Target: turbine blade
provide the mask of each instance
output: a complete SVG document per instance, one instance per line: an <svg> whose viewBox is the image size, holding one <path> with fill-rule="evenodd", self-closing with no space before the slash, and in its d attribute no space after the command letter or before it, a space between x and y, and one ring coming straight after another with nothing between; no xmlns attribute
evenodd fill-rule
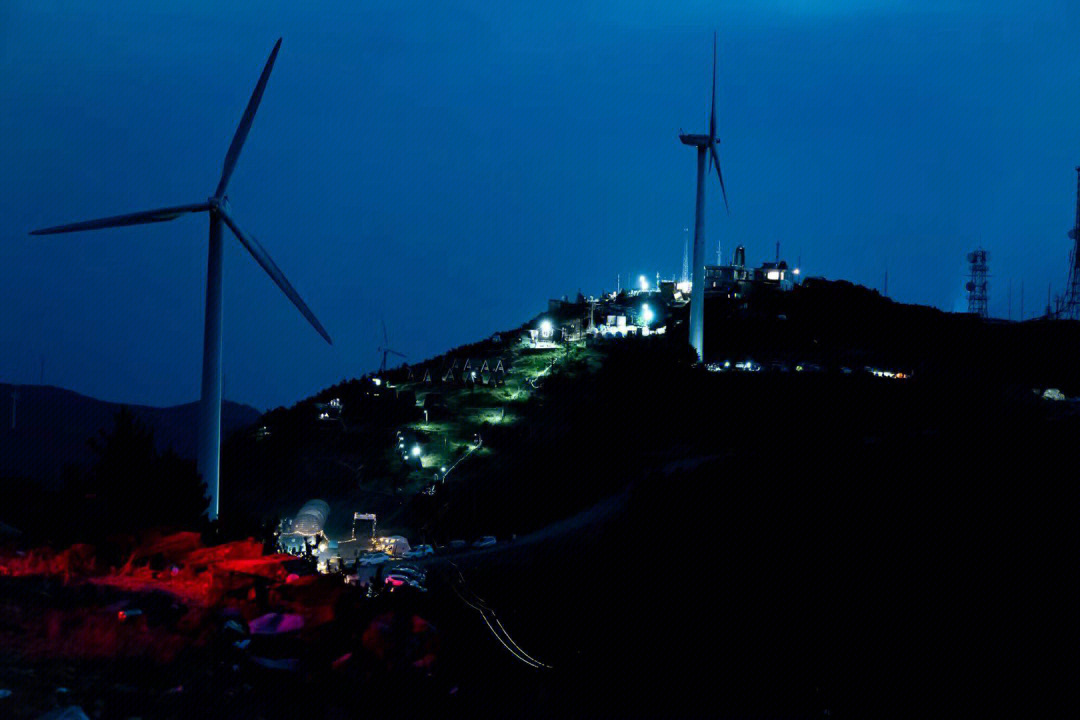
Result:
<svg viewBox="0 0 1080 720"><path fill-rule="evenodd" d="M717 64L716 37L716 33L714 30L714 55L712 87L712 96L711 109L709 121L709 132L710 140L715 141L716 137L716 121L715 117L716 113L715 103L716 95L716 68Z"/></svg>
<svg viewBox="0 0 1080 720"><path fill-rule="evenodd" d="M170 221L183 214L209 210L209 204L204 202L195 204L171 207L103 218L64 225L34 230L29 233L32 235L45 235L141 224Z"/></svg>
<svg viewBox="0 0 1080 720"><path fill-rule="evenodd" d="M282 41L279 37L264 68L242 117L226 156L221 177L214 197L223 197L241 150L249 131L260 102Z"/></svg>
<svg viewBox="0 0 1080 720"><path fill-rule="evenodd" d="M394 355L404 358L407 356L405 354L396 351L390 350L387 351L387 352Z"/></svg>
<svg viewBox="0 0 1080 720"><path fill-rule="evenodd" d="M234 219L220 206L217 210L225 223L258 263L267 273L307 320L328 343L332 345L332 340L324 328L263 248L253 236L249 235L239 228Z"/></svg>
<svg viewBox="0 0 1080 720"><path fill-rule="evenodd" d="M715 142L710 144L710 151L712 159L715 164L722 192L726 210L729 214L730 212L726 195L726 191L723 180Z"/></svg>

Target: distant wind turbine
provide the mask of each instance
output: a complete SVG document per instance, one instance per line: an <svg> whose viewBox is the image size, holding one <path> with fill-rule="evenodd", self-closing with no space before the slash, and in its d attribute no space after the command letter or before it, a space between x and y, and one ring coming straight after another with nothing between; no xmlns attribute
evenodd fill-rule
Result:
<svg viewBox="0 0 1080 720"><path fill-rule="evenodd" d="M681 282L685 283L689 281L689 247L688 228L684 228L684 250L682 268Z"/></svg>
<svg viewBox="0 0 1080 720"><path fill-rule="evenodd" d="M387 356L391 354L403 358L407 357L405 355L395 350L389 348L388 335L384 319L382 322L383 336L384 338L383 345L379 347L377 352L382 353L382 360L379 372L382 374L386 372L387 362Z"/></svg>
<svg viewBox="0 0 1080 720"><path fill-rule="evenodd" d="M716 133L715 93L716 85L716 35L714 32L714 53L712 95L711 109L708 121L708 135L679 134L680 142L697 148L697 181L695 231L693 253L692 284L690 312L689 340L699 359L704 361L703 346L704 276L705 254L704 219L704 192L706 169L706 158L708 154L710 166L715 165L726 210L728 206L719 160L717 147L719 143Z"/></svg>
<svg viewBox="0 0 1080 720"><path fill-rule="evenodd" d="M32 236L169 221L188 213L207 212L209 216L209 244L201 393L199 416L198 468L210 496L209 517L215 519L219 512L220 433L222 397L222 281L223 225L227 225L243 246L326 341L332 343L329 335L255 237L243 231L235 221L225 192L255 115L281 44L279 37L272 51L246 108L226 155L220 180L213 195L205 201L31 231Z"/></svg>

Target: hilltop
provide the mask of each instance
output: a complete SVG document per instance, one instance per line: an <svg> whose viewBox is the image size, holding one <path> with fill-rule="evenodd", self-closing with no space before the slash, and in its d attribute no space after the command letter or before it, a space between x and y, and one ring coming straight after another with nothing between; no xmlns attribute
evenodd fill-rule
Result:
<svg viewBox="0 0 1080 720"><path fill-rule="evenodd" d="M377 512L381 526L418 539L445 539L491 532L524 533L577 512L642 475L697 454L709 457L752 450L764 439L789 446L800 436L819 429L804 422L808 402L837 410L885 392L882 408L847 408L882 423L910 423L911 417L883 414L895 397L942 392L1024 402L1052 386L1072 396L1080 391L1080 372L1068 359L1080 355L1080 324L1064 322L1001 323L898 303L852 283L809 280L792 292L768 294L743 304L713 298L707 302L706 364L719 374L695 365L686 350L685 305L667 307L667 332L660 335L538 343L528 335L545 319L560 326L589 311L586 302L556 304L524 325L419 363L332 386L292 406L265 414L247 433L236 435L223 451L223 495L236 511L261 517L290 515L306 500L317 496L331 503L330 531L345 534L353 512ZM895 387L862 389L871 369L907 376ZM748 360L764 373L734 373L733 365ZM936 411L929 410L911 431L924 432Z"/></svg>

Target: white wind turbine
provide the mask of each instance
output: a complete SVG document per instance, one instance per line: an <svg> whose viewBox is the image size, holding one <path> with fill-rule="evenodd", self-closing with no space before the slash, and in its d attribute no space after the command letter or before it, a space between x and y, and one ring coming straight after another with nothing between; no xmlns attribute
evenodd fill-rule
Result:
<svg viewBox="0 0 1080 720"><path fill-rule="evenodd" d="M695 229L693 252L692 285L690 310L689 341L697 354L698 360L704 360L703 347L704 282L705 250L704 223L704 192L706 169L706 158L708 154L710 165L715 164L726 209L727 201L717 150L719 141L716 135L715 91L716 85L716 36L714 32L714 53L712 101L707 135L680 134L681 143L697 147L697 183Z"/></svg>
<svg viewBox="0 0 1080 720"><path fill-rule="evenodd" d="M220 428L221 424L222 389L221 351L222 345L222 281L223 225L228 227L244 247L326 341L332 343L330 336L254 236L243 231L235 221L225 192L258 107L281 44L279 37L272 51L241 119L225 158L222 174L214 194L204 201L65 225L32 231L33 236L169 221L188 213L207 212L209 216L209 244L201 391L198 434L198 468L210 496L209 517L215 520L219 511Z"/></svg>

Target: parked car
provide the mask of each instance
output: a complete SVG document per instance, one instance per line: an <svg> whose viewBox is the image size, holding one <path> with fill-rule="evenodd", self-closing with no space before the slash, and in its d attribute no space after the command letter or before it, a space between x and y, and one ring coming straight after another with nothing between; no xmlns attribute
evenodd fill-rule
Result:
<svg viewBox="0 0 1080 720"><path fill-rule="evenodd" d="M434 550L430 544L422 544L414 547L403 554L403 558L419 558L434 554Z"/></svg>
<svg viewBox="0 0 1080 720"><path fill-rule="evenodd" d="M372 566L384 563L390 560L390 557L384 553L380 552L366 552L357 561L357 566Z"/></svg>
<svg viewBox="0 0 1080 720"><path fill-rule="evenodd" d="M447 546L452 550L458 550L463 549L467 547L467 543L463 540L451 540Z"/></svg>
<svg viewBox="0 0 1080 720"><path fill-rule="evenodd" d="M386 576L384 581L385 585L389 586L391 589L407 585L421 591L427 591L420 582L404 574L394 572Z"/></svg>
<svg viewBox="0 0 1080 720"><path fill-rule="evenodd" d="M483 536L475 542L474 541L473 548L481 548L493 546L498 542L494 536Z"/></svg>
<svg viewBox="0 0 1080 720"><path fill-rule="evenodd" d="M426 578L428 574L423 570L410 565L395 565L392 573L406 576L422 583Z"/></svg>

